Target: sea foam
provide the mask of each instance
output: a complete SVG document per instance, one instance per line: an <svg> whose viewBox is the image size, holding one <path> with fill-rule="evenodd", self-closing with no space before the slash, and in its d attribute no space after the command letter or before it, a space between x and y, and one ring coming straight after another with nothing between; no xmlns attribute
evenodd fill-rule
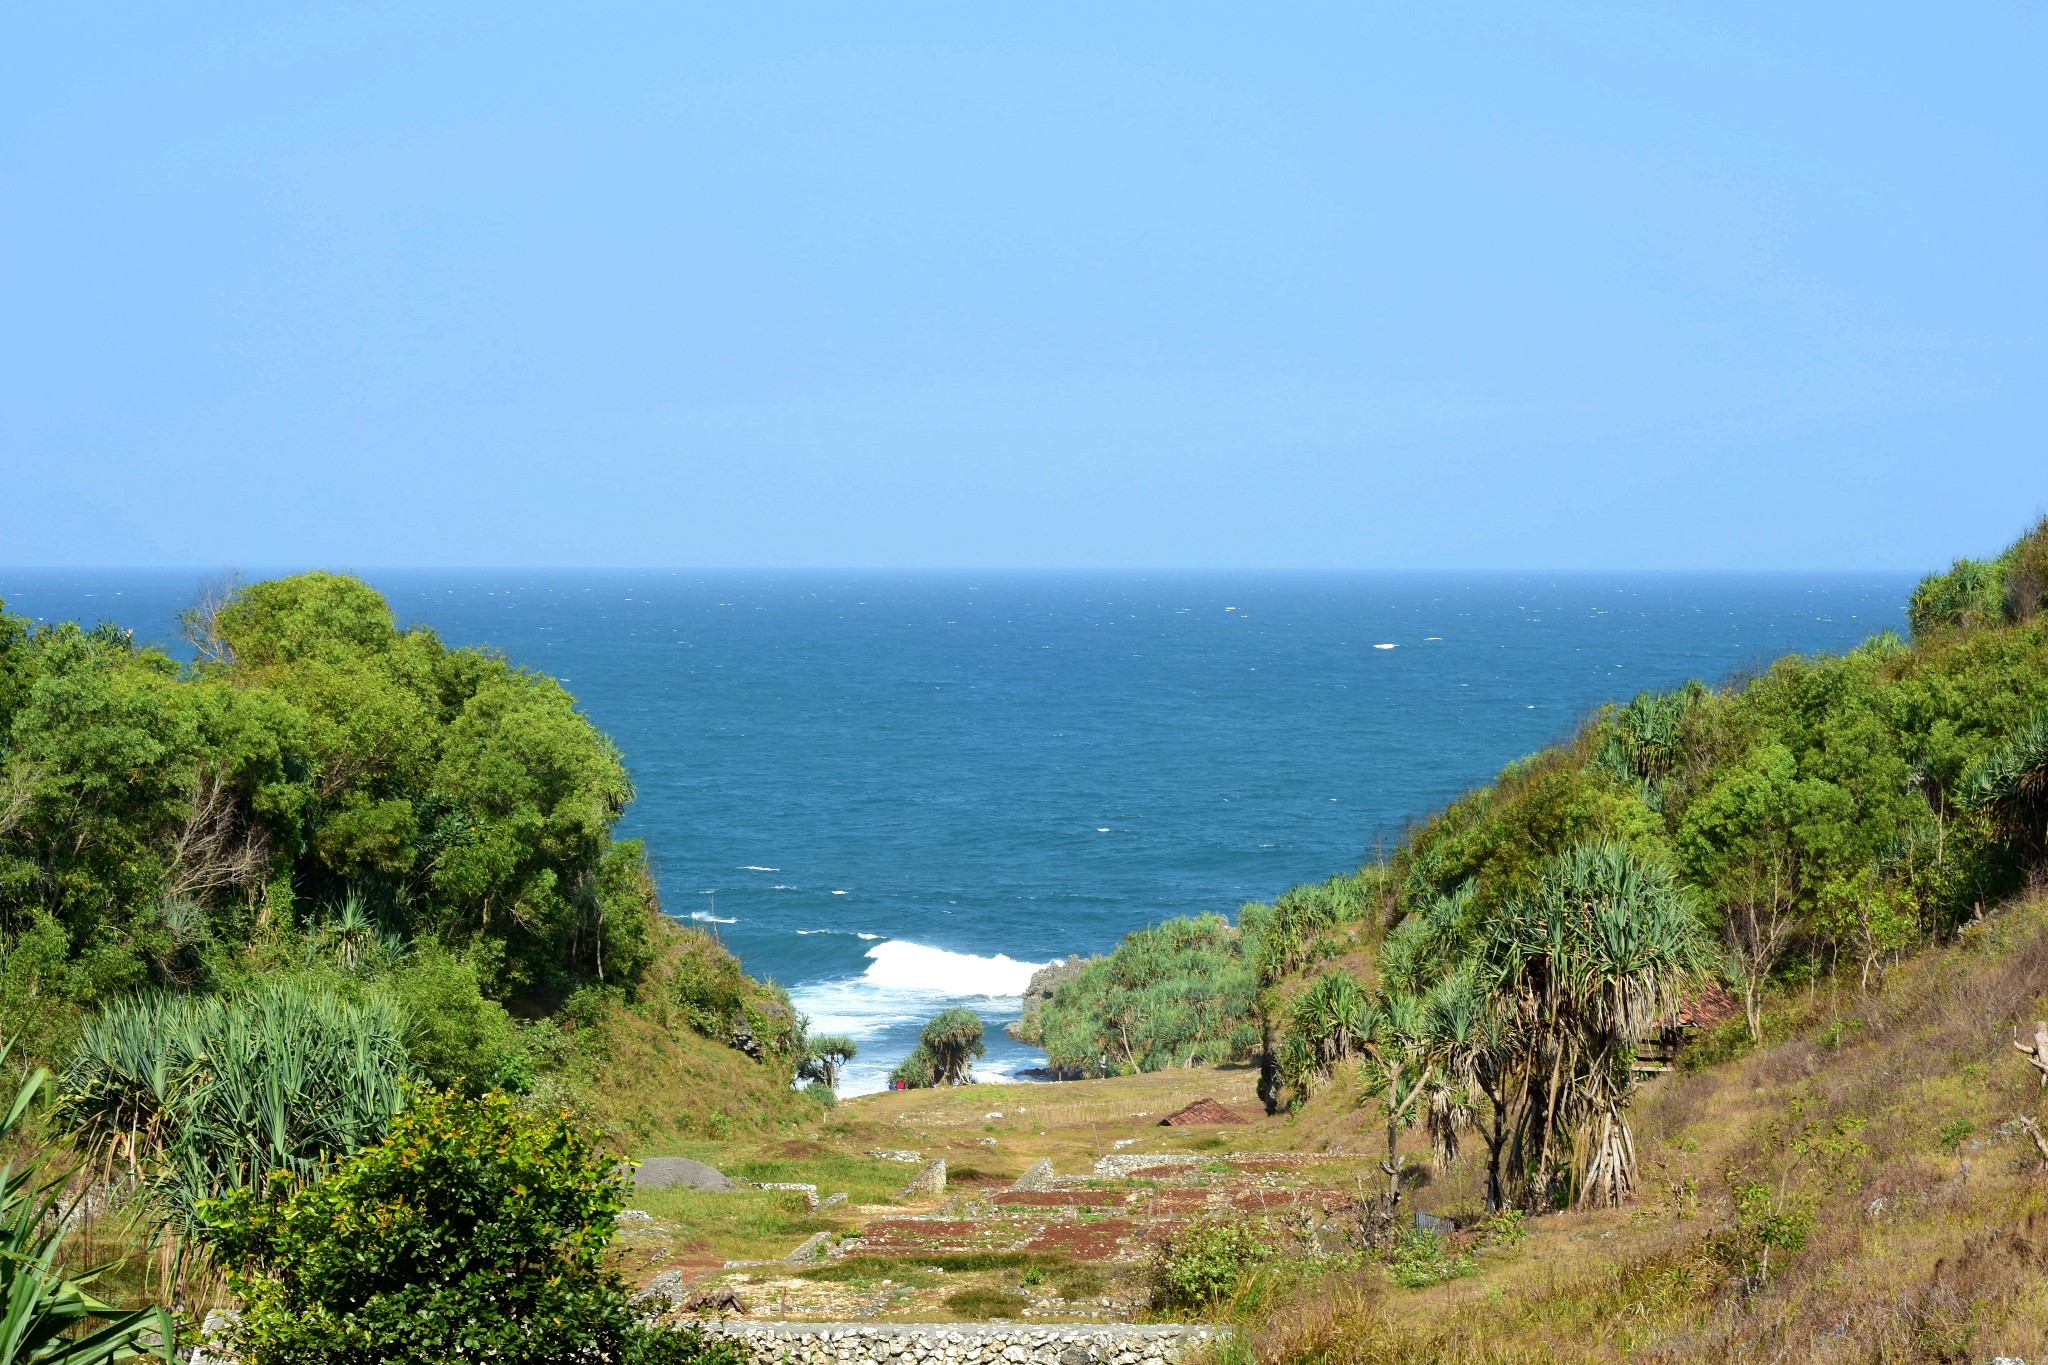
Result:
<svg viewBox="0 0 2048 1365"><path fill-rule="evenodd" d="M894 940L877 944L866 952L869 963L861 979L874 986L893 989L923 991L948 997L1021 997L1033 974L1047 964L1042 962L1018 961L1002 954L987 957L955 952L909 941Z"/></svg>

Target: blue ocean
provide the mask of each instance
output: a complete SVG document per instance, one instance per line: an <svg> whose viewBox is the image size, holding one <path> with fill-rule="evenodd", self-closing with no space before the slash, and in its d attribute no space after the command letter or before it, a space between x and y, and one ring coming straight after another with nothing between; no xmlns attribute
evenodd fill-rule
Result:
<svg viewBox="0 0 2048 1365"><path fill-rule="evenodd" d="M669 912L715 930L752 972L784 983L817 1030L857 1037L848 1090L878 1089L931 1013L959 1002L1002 1024L1034 966L1069 953L1102 953L1130 930L1173 914L1226 910L1369 860L1414 819L1570 729L1600 703L1696 678L1715 682L1791 651L1841 650L1886 627L1901 629L1910 578L1900 575L1521 576L414 570L366 572L405 623L426 623L452 644L486 644L561 679L625 752L639 790L624 830L648 841ZM194 572L0 570L8 608L41 619L115 620L176 653L172 621L200 584ZM991 1029L984 1079L1011 1078L1043 1059Z"/></svg>

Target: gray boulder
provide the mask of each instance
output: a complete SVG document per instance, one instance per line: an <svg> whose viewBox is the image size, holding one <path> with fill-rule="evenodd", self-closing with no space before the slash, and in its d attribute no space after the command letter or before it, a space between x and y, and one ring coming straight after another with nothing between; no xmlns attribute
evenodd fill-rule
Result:
<svg viewBox="0 0 2048 1365"><path fill-rule="evenodd" d="M739 1187L734 1182L711 1166L691 1159L676 1157L656 1157L643 1160L632 1174L633 1184L640 1188L666 1188L680 1186L713 1191L728 1191Z"/></svg>

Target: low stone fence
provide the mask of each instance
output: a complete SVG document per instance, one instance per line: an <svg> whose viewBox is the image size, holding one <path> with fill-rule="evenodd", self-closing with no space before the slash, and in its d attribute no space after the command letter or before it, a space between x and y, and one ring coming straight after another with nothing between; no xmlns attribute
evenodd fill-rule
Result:
<svg viewBox="0 0 2048 1365"><path fill-rule="evenodd" d="M1216 1339L1219 1328L1196 1325L1070 1324L1060 1325L774 1322L727 1319L704 1323L704 1331L743 1343L754 1365L878 1365L882 1362L932 1362L936 1365L1173 1365Z"/></svg>

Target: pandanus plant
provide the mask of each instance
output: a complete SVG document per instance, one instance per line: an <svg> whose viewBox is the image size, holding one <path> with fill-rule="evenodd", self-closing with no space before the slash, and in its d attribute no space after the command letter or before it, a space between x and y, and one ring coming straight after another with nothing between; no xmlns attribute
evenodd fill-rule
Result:
<svg viewBox="0 0 2048 1365"><path fill-rule="evenodd" d="M2024 858L2039 857L2048 846L2048 714L2033 719L1971 773L1960 794L1960 805L1986 813L2009 844Z"/></svg>
<svg viewBox="0 0 2048 1365"><path fill-rule="evenodd" d="M1534 1204L1568 1143L1579 1148L1578 1199L1580 1206L1616 1206L1633 1192L1638 1179L1635 1145L1625 1116L1635 1088L1634 1044L1677 1005L1685 986L1707 974L1713 962L1711 946L1687 897L1669 868L1638 861L1623 845L1590 842L1571 849L1550 861L1534 894L1516 900L1495 920L1486 950L1493 985L1505 1010L1514 1074L1510 1102L1516 1110L1515 1173L1525 1181L1525 1201Z"/></svg>
<svg viewBox="0 0 2048 1365"><path fill-rule="evenodd" d="M89 1020L59 1087L56 1122L71 1132L97 1176L138 1186L155 1222L184 1237L194 1231L197 1204L237 1188L260 1185L275 1171L310 1180L331 1163L381 1139L404 1100L407 1065L402 1014L382 999L346 1000L285 984L234 997L141 996L118 1002Z"/></svg>
<svg viewBox="0 0 2048 1365"><path fill-rule="evenodd" d="M175 1325L168 1312L156 1307L120 1308L100 1300L91 1290L99 1270L71 1274L61 1267L60 1258L74 1210L63 1199L68 1173L48 1174L45 1154L39 1151L19 1163L11 1159L0 1165L0 1365L96 1365L145 1357L174 1361ZM0 1148L14 1149L23 1119L50 1078L39 1069L23 1083L0 1119ZM10 1050L0 1046L0 1066Z"/></svg>

